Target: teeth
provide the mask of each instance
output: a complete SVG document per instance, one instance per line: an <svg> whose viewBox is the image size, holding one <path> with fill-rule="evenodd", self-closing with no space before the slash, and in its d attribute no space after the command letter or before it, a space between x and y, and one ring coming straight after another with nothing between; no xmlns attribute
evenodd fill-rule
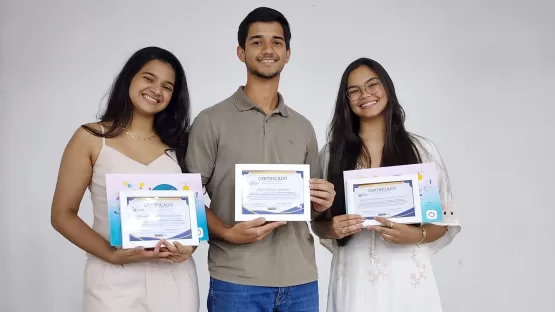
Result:
<svg viewBox="0 0 555 312"><path fill-rule="evenodd" d="M377 103L377 101L373 101L362 105L361 107L363 108L373 105Z"/></svg>
<svg viewBox="0 0 555 312"><path fill-rule="evenodd" d="M155 99L149 96L144 94L143 97L145 99L149 101L157 104L159 103L158 100Z"/></svg>
<svg viewBox="0 0 555 312"><path fill-rule="evenodd" d="M262 60L261 62L267 63L274 62L276 61L274 60Z"/></svg>

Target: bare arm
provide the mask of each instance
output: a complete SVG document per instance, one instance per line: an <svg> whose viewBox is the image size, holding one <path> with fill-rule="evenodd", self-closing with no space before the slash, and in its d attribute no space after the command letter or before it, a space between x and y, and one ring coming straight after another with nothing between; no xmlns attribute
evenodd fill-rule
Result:
<svg viewBox="0 0 555 312"><path fill-rule="evenodd" d="M210 208L206 207L206 213L208 228L209 232L214 235L223 239L226 239L226 231L230 227L227 225L212 212Z"/></svg>
<svg viewBox="0 0 555 312"><path fill-rule="evenodd" d="M423 243L427 243L434 242L439 239L443 237L448 230L446 226L442 226L431 224L426 224L421 226L426 232L426 236L422 242Z"/></svg>
<svg viewBox="0 0 555 312"><path fill-rule="evenodd" d="M420 226L414 226L406 224L396 223L382 217L374 217L375 220L382 224L378 226L370 226L369 228L375 230L381 234L384 239L390 242L400 244L416 244L433 242L441 238L446 232L446 227L431 224L427 224Z"/></svg>
<svg viewBox="0 0 555 312"><path fill-rule="evenodd" d="M75 133L67 145L63 154L60 167L51 209L51 223L55 230L81 249L102 259L109 262L113 262L113 254L115 250L106 240L90 228L78 215L79 207L85 191L92 177L93 157L93 152L95 144L99 146L99 138L92 137L85 129L80 128Z"/></svg>
<svg viewBox="0 0 555 312"><path fill-rule="evenodd" d="M109 242L89 227L78 215L79 207L85 191L92 177L92 169L100 148L100 138L94 137L85 130L81 128L76 131L66 147L62 159L59 171L57 183L51 209L51 223L55 230L81 249L105 261L116 264L121 264L149 260L158 260L174 254L163 247L165 243L161 241L154 249L148 251L141 247L123 250L112 247Z"/></svg>
<svg viewBox="0 0 555 312"><path fill-rule="evenodd" d="M311 221L311 228L315 235L323 239L328 239L332 238L331 225L332 224L331 220L327 220L321 216L319 216Z"/></svg>

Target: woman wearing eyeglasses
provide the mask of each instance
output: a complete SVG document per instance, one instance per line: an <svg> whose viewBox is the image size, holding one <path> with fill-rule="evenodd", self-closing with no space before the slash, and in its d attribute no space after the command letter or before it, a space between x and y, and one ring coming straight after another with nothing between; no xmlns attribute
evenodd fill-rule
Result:
<svg viewBox="0 0 555 312"><path fill-rule="evenodd" d="M366 58L360 58L349 65L342 76L334 114L328 134L328 142L321 152L321 163L326 179L334 184L337 198L345 198L343 172L349 170L431 162L436 165L444 216L444 220L440 223L419 225L408 225L395 223L383 218L375 218L383 225L366 228L362 227L363 219L359 215L346 215L345 200L336 200L326 214L320 216L312 222L312 228L322 244L333 254L327 308L328 312L360 311L397 312L434 312L443 311L431 264L430 257L448 245L459 232L461 228L456 214L447 171L439 152L429 139L407 132L404 126L404 111L398 102L393 82L384 68L376 61Z"/></svg>

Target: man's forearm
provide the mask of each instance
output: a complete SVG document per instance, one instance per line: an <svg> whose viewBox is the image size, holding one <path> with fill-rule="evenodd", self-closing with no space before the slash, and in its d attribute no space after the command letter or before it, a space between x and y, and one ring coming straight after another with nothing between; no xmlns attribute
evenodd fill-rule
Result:
<svg viewBox="0 0 555 312"><path fill-rule="evenodd" d="M314 210L315 203L311 201L311 220L314 220L321 215L327 212L329 210L320 211L322 212Z"/></svg>
<svg viewBox="0 0 555 312"><path fill-rule="evenodd" d="M208 229L209 233L214 235L223 239L225 239L225 236L226 230L230 227L227 225L222 221L212 212L210 208L206 207L205 207Z"/></svg>
<svg viewBox="0 0 555 312"><path fill-rule="evenodd" d="M322 213L317 212L313 209L311 209L311 220L313 220L321 214Z"/></svg>
<svg viewBox="0 0 555 312"><path fill-rule="evenodd" d="M326 239L333 238L330 229L331 221L320 219L316 219L311 222L311 226L312 230L315 234L317 236L321 238Z"/></svg>

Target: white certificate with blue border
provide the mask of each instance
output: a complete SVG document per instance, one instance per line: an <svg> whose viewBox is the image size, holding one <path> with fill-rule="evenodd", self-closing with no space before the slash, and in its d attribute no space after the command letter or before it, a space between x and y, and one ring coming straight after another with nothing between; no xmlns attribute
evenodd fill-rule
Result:
<svg viewBox="0 0 555 312"><path fill-rule="evenodd" d="M247 221L263 217L268 221L311 221L311 205L309 185L310 175L310 166L305 164L299 165L273 164L236 164L235 169L235 221Z"/></svg>
<svg viewBox="0 0 555 312"><path fill-rule="evenodd" d="M199 245L195 205L195 191L188 190L150 191L146 190L120 191L120 206L122 237L122 248L126 249L141 246L147 248L155 247L161 239L172 243L178 242L183 245L195 246Z"/></svg>
<svg viewBox="0 0 555 312"><path fill-rule="evenodd" d="M401 175L385 177L365 178L348 180L346 193L347 199L347 214L358 214L364 218L363 226L376 225L382 225L373 218L377 216L382 217L394 222L407 224L418 223L422 223L420 196L418 182L418 174L412 175Z"/></svg>

